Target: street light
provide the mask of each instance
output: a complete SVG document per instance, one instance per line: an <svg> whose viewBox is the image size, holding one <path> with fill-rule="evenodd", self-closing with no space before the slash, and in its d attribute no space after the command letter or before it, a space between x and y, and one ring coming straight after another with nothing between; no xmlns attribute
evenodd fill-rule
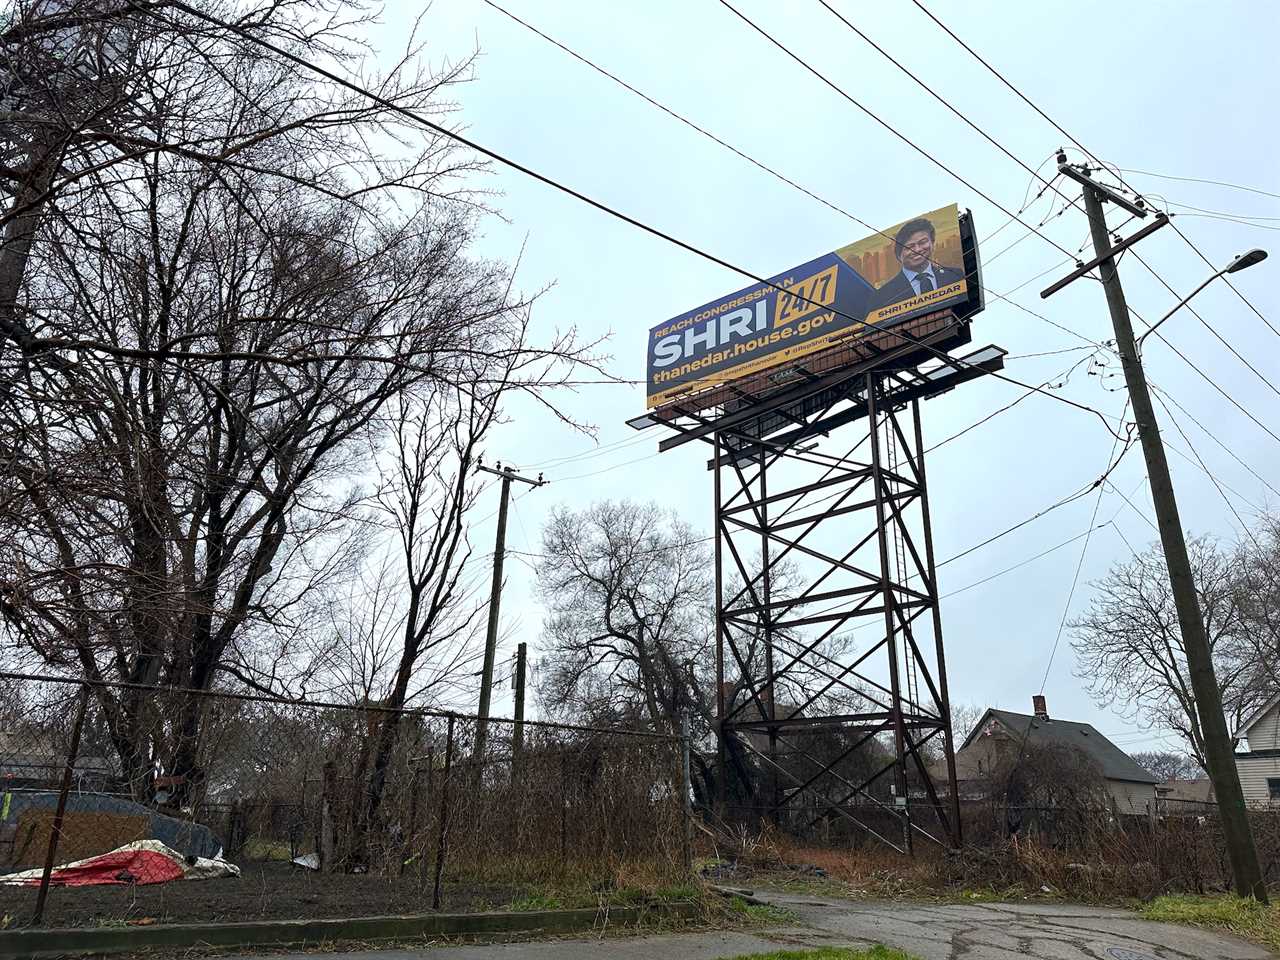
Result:
<svg viewBox="0 0 1280 960"><path fill-rule="evenodd" d="M1232 260L1227 266L1216 272L1180 301L1160 319L1138 338L1136 346L1139 354L1144 340L1164 322L1180 309L1202 290L1219 277L1228 274L1235 273L1257 264L1266 259L1268 255L1267 251L1258 248L1254 248Z"/></svg>

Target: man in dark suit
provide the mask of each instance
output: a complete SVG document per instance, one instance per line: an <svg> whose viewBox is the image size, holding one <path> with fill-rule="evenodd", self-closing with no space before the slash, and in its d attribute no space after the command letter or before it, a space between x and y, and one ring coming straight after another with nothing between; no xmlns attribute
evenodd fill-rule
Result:
<svg viewBox="0 0 1280 960"><path fill-rule="evenodd" d="M902 269L877 289L872 299L871 309L878 309L957 282L963 278L963 273L959 270L943 266L933 261L933 250L936 233L933 223L925 218L919 218L902 225L895 238L894 251Z"/></svg>

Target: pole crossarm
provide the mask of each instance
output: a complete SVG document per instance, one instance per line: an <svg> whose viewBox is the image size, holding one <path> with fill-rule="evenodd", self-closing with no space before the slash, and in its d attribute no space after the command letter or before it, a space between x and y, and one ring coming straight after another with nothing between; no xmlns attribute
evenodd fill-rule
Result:
<svg viewBox="0 0 1280 960"><path fill-rule="evenodd" d="M1139 242L1169 223L1169 218L1163 213L1158 213L1154 222L1144 227L1129 237L1112 246L1086 263L1078 265L1076 269L1040 292L1040 298L1046 299L1076 280L1084 276L1099 266L1105 261L1111 260L1118 254Z"/></svg>

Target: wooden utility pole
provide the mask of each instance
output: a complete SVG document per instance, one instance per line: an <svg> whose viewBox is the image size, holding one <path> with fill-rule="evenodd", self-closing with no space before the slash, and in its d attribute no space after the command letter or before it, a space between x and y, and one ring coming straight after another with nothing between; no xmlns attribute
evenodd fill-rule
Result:
<svg viewBox="0 0 1280 960"><path fill-rule="evenodd" d="M523 747L523 741L525 710L525 695L527 660L527 644L521 641L517 648L516 670L515 677L515 721L513 737L513 755L518 759Z"/></svg>
<svg viewBox="0 0 1280 960"><path fill-rule="evenodd" d="M487 739L487 720L490 714L491 693L498 631L507 517L511 483L515 481L526 483L535 488L544 484L541 473L533 480L520 476L509 466L504 469L500 462L496 469L479 464L478 469L502 478L493 566L493 575L488 617L485 652L482 673L475 742L474 757L478 770L482 767Z"/></svg>
<svg viewBox="0 0 1280 960"><path fill-rule="evenodd" d="M1080 265L1067 282L1093 266L1098 267L1115 334L1116 342L1145 459L1152 498L1195 699L1195 707L1203 734L1206 763L1219 806L1223 830L1238 896L1268 900L1247 815L1221 699L1166 456L1115 261L1115 253L1141 238L1137 235L1112 245L1101 204L1108 199L1140 217L1147 212L1066 163L1060 154L1060 171L1081 183L1095 251L1095 262ZM1041 295L1048 295L1065 284L1061 280ZM1139 234L1150 232L1162 223L1160 218Z"/></svg>

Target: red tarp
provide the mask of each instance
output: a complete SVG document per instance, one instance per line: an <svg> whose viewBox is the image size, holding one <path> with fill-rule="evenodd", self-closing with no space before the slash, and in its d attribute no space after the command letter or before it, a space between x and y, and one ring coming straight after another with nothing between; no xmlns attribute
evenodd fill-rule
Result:
<svg viewBox="0 0 1280 960"><path fill-rule="evenodd" d="M102 884L146 884L163 883L182 878L184 874L181 864L164 854L149 850L118 849L77 863L56 868L50 876L51 885L78 886ZM39 878L28 882L38 884Z"/></svg>
<svg viewBox="0 0 1280 960"><path fill-rule="evenodd" d="M239 876L238 868L224 861L201 858L186 860L177 852L156 840L146 840L128 844L110 852L59 866L51 872L50 884L70 887L94 885L129 884L154 884L186 879L191 880L208 879L220 876ZM38 885L43 872L37 869L0 877L0 884Z"/></svg>

